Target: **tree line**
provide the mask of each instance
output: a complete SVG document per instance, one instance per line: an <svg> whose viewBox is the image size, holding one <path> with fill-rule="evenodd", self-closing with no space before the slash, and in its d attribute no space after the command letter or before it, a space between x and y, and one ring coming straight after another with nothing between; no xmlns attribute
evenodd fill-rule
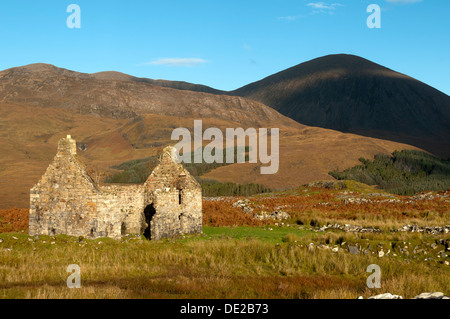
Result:
<svg viewBox="0 0 450 319"><path fill-rule="evenodd" d="M380 188L392 193L402 195L411 195L425 191L442 191L450 188L450 159L441 159L427 153L421 151L411 150L405 150L401 151L395 151L392 155L380 154L375 155L373 160L362 158L358 159L362 164L342 171L334 170L328 174L339 180L355 180L370 185L376 185Z"/></svg>

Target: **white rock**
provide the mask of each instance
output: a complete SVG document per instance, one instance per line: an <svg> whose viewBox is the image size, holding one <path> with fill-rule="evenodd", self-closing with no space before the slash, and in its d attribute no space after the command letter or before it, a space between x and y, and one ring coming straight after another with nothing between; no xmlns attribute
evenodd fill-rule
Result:
<svg viewBox="0 0 450 319"><path fill-rule="evenodd" d="M398 295L393 295L390 293L383 293L385 294L381 294L374 296L367 298L369 299L403 299L403 297Z"/></svg>
<svg viewBox="0 0 450 319"><path fill-rule="evenodd" d="M412 299L443 299L443 297L447 297L443 295L445 294L441 292L434 292L428 293L424 292L426 293L422 293Z"/></svg>

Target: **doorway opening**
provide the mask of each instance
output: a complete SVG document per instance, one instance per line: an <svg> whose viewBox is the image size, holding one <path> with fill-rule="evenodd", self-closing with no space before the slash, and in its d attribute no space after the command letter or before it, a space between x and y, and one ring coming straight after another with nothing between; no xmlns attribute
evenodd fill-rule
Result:
<svg viewBox="0 0 450 319"><path fill-rule="evenodd" d="M147 228L145 229L144 234L145 238L150 240L152 236L151 222L156 212L154 207L153 204L149 204L144 210L145 220L147 224Z"/></svg>

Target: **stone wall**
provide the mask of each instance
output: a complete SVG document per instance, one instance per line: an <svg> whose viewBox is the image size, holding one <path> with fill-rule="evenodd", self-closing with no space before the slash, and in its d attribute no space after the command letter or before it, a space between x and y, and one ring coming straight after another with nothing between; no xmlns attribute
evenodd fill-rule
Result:
<svg viewBox="0 0 450 319"><path fill-rule="evenodd" d="M127 234L147 234L150 239L157 239L166 238L188 233L198 233L202 231L202 199L201 188L197 181L186 171L182 165L174 162L171 156L171 148L166 148L161 158L160 164L156 167L144 185L118 185L98 186L87 173L84 165L79 159L76 153L76 142L69 136L59 141L57 154L40 181L30 190L30 214L29 231L30 235L37 235L42 234L49 235L64 234L89 238L108 237L117 239Z"/></svg>
<svg viewBox="0 0 450 319"><path fill-rule="evenodd" d="M156 212L151 222L151 227L153 230L151 238L154 239L172 237L178 234L197 233L202 232L202 200L201 187L199 184L182 165L175 162L172 157L172 148L164 148L160 163L153 171L144 185L147 192L148 199L148 203L152 203Z"/></svg>
<svg viewBox="0 0 450 319"><path fill-rule="evenodd" d="M95 227L97 212L97 199L99 191L92 179L88 176L83 164L78 158L76 154L75 141L70 138L59 140L58 151L53 162L47 169L40 181L30 190L30 214L29 231L31 235L40 234L50 235L61 234L71 234L75 236L87 236L91 233L91 229Z"/></svg>

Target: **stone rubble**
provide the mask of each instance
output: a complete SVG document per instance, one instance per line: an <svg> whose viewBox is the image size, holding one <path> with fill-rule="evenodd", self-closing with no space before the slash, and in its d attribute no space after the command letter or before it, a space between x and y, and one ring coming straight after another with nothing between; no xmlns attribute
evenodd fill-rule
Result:
<svg viewBox="0 0 450 319"><path fill-rule="evenodd" d="M274 211L270 212L269 212L262 210L261 212L253 214L253 218L259 220L277 220L282 221L290 218L291 217L288 213L281 210L282 206L277 206ZM240 199L232 204L233 207L237 207L241 209L245 213L251 213L255 210L250 206L250 200L246 199Z"/></svg>
<svg viewBox="0 0 450 319"><path fill-rule="evenodd" d="M290 216L288 213L281 211L274 211L270 213L266 212L267 211L262 211L262 212L258 214L254 214L253 218L261 220L265 220L269 219L274 220L285 220L290 218Z"/></svg>
<svg viewBox="0 0 450 319"><path fill-rule="evenodd" d="M344 205L351 204L355 204L392 203L397 203L414 204L418 201L429 200L436 200L434 199L443 200L450 200L450 191L442 192L430 192L418 194L409 197L404 200L399 199L394 197L393 195L372 193L366 194L362 198L361 194L357 197L350 195L352 193L347 191L342 194L337 196L338 199L343 199ZM383 199L371 199L374 197L386 197ZM322 203L322 205L330 204L332 203Z"/></svg>
<svg viewBox="0 0 450 319"><path fill-rule="evenodd" d="M446 234L450 233L450 225L446 225L442 227L437 226L433 227L422 226L414 225L406 225L401 228L396 230L393 230L393 232L410 232L425 233L433 235L442 234Z"/></svg>
<svg viewBox="0 0 450 319"><path fill-rule="evenodd" d="M249 213L253 212L253 208L251 207L250 206L250 201L247 199L242 199L237 201L232 204L232 207L237 207L242 209L245 213Z"/></svg>
<svg viewBox="0 0 450 319"><path fill-rule="evenodd" d="M341 225L336 223L337 224L331 224L325 225L321 227L317 230L314 231L319 232L323 232L329 229L333 229L342 230L346 232L368 233L376 233L381 232L381 230L373 227L364 227L346 224L345 225Z"/></svg>

